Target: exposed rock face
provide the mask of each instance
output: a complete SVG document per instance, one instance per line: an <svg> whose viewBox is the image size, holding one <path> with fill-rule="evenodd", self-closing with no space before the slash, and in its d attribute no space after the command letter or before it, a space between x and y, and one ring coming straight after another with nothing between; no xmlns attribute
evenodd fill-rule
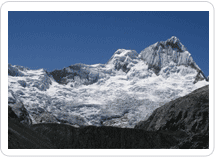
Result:
<svg viewBox="0 0 216 158"><path fill-rule="evenodd" d="M209 115L208 117L209 111L209 86L206 86L197 90L196 90L190 94L170 102L159 108L155 110L151 116L145 121L139 122L135 127L135 128L144 129L149 131L162 130L178 130L180 129L195 132L199 132L204 129L208 127Z"/></svg>
<svg viewBox="0 0 216 158"><path fill-rule="evenodd" d="M14 112L10 106L8 106L8 118L11 118L18 119L18 117Z"/></svg>
<svg viewBox="0 0 216 158"><path fill-rule="evenodd" d="M14 91L8 91L8 113L9 117L11 116L12 118L16 118L19 122L24 124L31 125L32 123L32 121L27 110L23 104L20 100L16 98L16 95L12 92ZM18 93L23 93L22 91L18 91Z"/></svg>
<svg viewBox="0 0 216 158"><path fill-rule="evenodd" d="M31 125L32 123L32 121L30 117L28 112L22 103L23 102L19 102L14 104L9 104L9 111L11 116L14 116L14 118L18 117L16 118L20 121L19 122L24 124Z"/></svg>
<svg viewBox="0 0 216 158"><path fill-rule="evenodd" d="M202 133L194 134L195 135L190 135L181 141L176 145L171 148L175 149L180 149L178 148L183 149L208 149L209 147L209 131L207 130Z"/></svg>
<svg viewBox="0 0 216 158"><path fill-rule="evenodd" d="M51 72L48 73L48 75L52 75L52 76L55 80L57 82L61 84L68 84L70 82L75 83L73 82L77 82L77 84L82 84L87 85L92 84L98 81L99 74L94 74L91 70L90 66L83 64L74 64L76 65L72 65L61 70L55 70ZM73 83L72 87L76 86Z"/></svg>
<svg viewBox="0 0 216 158"><path fill-rule="evenodd" d="M193 60L192 56L191 55L187 50L186 48L180 41L177 37L173 36L171 38L165 41L161 41L154 44L146 48L139 54L139 58L140 58L147 62L149 66L149 68L151 68L157 73L164 67L168 65L169 65L170 62L173 62L177 64L177 65L181 65L190 66L196 69L196 70L200 70L200 69Z"/></svg>
<svg viewBox="0 0 216 158"><path fill-rule="evenodd" d="M14 66L10 64L8 64L8 75L13 76L24 76L24 72L23 74L22 70L26 70L24 67L20 66Z"/></svg>
<svg viewBox="0 0 216 158"><path fill-rule="evenodd" d="M47 112L45 111L42 112L38 114L31 114L34 119L35 123L46 123L44 122L49 123L56 123L60 122L56 119L57 118Z"/></svg>
<svg viewBox="0 0 216 158"><path fill-rule="evenodd" d="M135 127L135 129L141 129L149 131L165 130L178 131L183 131L187 132L190 136L185 140L180 143L178 147L181 148L208 148L209 126L209 85L204 87L200 88L185 96L177 99L168 103L161 107L155 110L149 118L145 121L139 122ZM205 145L199 145L200 141Z"/></svg>
<svg viewBox="0 0 216 158"><path fill-rule="evenodd" d="M17 102L17 100L15 96L13 91L9 90L8 93L8 104L13 104Z"/></svg>
<svg viewBox="0 0 216 158"><path fill-rule="evenodd" d="M199 81L201 81L205 79L207 81L209 81L208 77L206 78L204 74L200 69L197 74L193 83L195 84L196 83Z"/></svg>

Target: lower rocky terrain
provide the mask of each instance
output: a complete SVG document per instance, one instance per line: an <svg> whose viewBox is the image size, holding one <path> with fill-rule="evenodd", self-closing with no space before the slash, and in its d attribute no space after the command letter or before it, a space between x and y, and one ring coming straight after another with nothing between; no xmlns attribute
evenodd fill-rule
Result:
<svg viewBox="0 0 216 158"><path fill-rule="evenodd" d="M165 131L167 130L175 132L178 131L183 131L188 134L188 137L180 142L175 148L208 148L209 144L209 86L205 86L200 88L185 96L177 99L168 103L161 107L155 110L150 117L146 120L138 123L135 127L135 129L142 129L148 131Z"/></svg>
<svg viewBox="0 0 216 158"><path fill-rule="evenodd" d="M95 127L97 126L85 126L77 128L66 124L50 123L46 123L32 124L30 118L26 112L25 107L21 105L11 108L9 105L8 114L8 148L11 149L171 149L176 148L197 149L205 149L209 147L209 86L200 88L185 96L172 101L156 109L148 119L137 124L134 129L105 126Z"/></svg>
<svg viewBox="0 0 216 158"><path fill-rule="evenodd" d="M56 148L48 138L35 131L31 127L31 126L23 122L14 112L10 106L9 105L8 112L8 148L11 149L45 149Z"/></svg>

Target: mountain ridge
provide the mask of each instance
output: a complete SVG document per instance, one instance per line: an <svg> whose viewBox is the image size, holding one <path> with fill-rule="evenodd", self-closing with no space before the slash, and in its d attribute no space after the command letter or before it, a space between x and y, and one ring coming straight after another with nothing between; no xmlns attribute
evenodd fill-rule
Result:
<svg viewBox="0 0 216 158"><path fill-rule="evenodd" d="M34 119L33 122L37 123L38 118L55 118L61 122L66 122L72 125L78 126L85 125L92 125L101 126L101 121L106 125L121 127L128 127L132 128L136 123L147 118L152 113L154 109L169 101L185 95L202 86L208 85L208 83L202 75L201 71L187 50L176 37L172 37L164 42L158 42L146 48L139 54L134 50L118 49L106 64L96 64L92 65L80 64L71 65L60 70L56 70L49 72L43 69L33 70L26 68L9 64L8 71L9 84L8 99L12 101L10 104L12 106L21 101L29 113L30 117ZM44 109L43 115L37 111L38 108ZM144 115L141 115L142 111L146 111ZM149 54L145 59L146 51ZM164 54L162 58L158 58Z"/></svg>

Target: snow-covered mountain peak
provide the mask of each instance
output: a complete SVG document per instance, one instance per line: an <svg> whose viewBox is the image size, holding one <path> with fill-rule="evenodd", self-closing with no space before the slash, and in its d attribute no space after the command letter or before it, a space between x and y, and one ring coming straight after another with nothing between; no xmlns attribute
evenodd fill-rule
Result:
<svg viewBox="0 0 216 158"><path fill-rule="evenodd" d="M130 64L136 64L138 61L138 53L134 50L118 49L113 55L110 59L106 64L107 65L109 65L112 69L116 70L120 70L120 69L125 72L128 72L129 70L129 68L127 66Z"/></svg>
<svg viewBox="0 0 216 158"><path fill-rule="evenodd" d="M8 88L8 104L15 104L19 101L23 103L31 116L37 120L41 117L43 118L47 117L54 116L59 120L70 124L79 126L86 125L129 127L133 127L138 122L148 117L154 109L173 99L186 95L196 89L208 84L199 68L193 60L191 55L176 37L172 37L165 41L158 42L146 48L139 54L134 50L118 49L106 64L96 64L92 65L82 64L74 64L59 70L48 72L44 69L32 70L19 66L8 64L8 77L9 81ZM42 113L38 112L39 107L46 112Z"/></svg>
<svg viewBox="0 0 216 158"><path fill-rule="evenodd" d="M200 69L196 64L193 59L191 55L187 50L186 48L180 41L177 37L173 36L171 38L165 41L161 41L154 44L146 48L139 54L139 58L145 61L149 66L149 68L152 68L157 74L161 69L162 68L168 66L170 62L174 62L175 63L179 66L180 65L190 66L194 68L195 69L200 70Z"/></svg>
<svg viewBox="0 0 216 158"><path fill-rule="evenodd" d="M117 60L123 62L124 62L127 57L131 58L132 59L137 59L138 55L138 53L134 50L119 49L113 54L113 55L107 63L108 64L115 62Z"/></svg>
<svg viewBox="0 0 216 158"><path fill-rule="evenodd" d="M177 36L172 36L172 37L168 39L165 41L165 45L170 46L174 49L176 49L180 52L182 52L187 51L186 47L180 42L179 38L175 37Z"/></svg>
<svg viewBox="0 0 216 158"><path fill-rule="evenodd" d="M180 42L180 40L175 36L173 36L166 41L174 42L172 43Z"/></svg>

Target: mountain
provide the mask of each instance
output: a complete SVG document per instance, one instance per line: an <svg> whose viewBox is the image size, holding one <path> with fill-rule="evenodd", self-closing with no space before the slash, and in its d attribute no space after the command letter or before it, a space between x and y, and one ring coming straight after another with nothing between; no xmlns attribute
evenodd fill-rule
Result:
<svg viewBox="0 0 216 158"><path fill-rule="evenodd" d="M151 149L170 148L178 143L177 134L170 135L169 133L165 132L144 131L139 129L134 129L103 126L99 127L95 126L87 126L79 128L74 127L69 125L52 123L45 123L28 126L22 124L13 119L9 118L8 131L8 148L11 149ZM181 133L182 137L186 135L185 133ZM130 135L130 137L127 136Z"/></svg>
<svg viewBox="0 0 216 158"><path fill-rule="evenodd" d="M170 148L179 143L178 139L188 135L183 132L178 133L170 135L169 133L161 131L157 132L151 131L145 131L138 129L134 129L113 127L103 126L99 127L95 126L87 126L78 128L70 126L70 125L54 123L44 123L32 125L28 125L21 123L17 116L11 108L9 108L8 119L8 148L11 149L144 149L151 149ZM127 136L130 135L130 137Z"/></svg>
<svg viewBox="0 0 216 158"><path fill-rule="evenodd" d="M118 49L106 64L96 64L92 65L80 64L71 65L60 70L56 70L49 72L43 69L33 70L20 66L8 64L8 103L10 107L14 109L18 104L24 106L27 112L32 124L47 123L49 122L54 123L68 124L75 127L87 126L91 125L96 126L109 126L133 128L139 122L147 119L155 109L177 98L182 97L199 88L209 84L205 76L193 59L191 55L177 37L172 37L165 41L158 42L146 48L138 54L135 50Z"/></svg>
<svg viewBox="0 0 216 158"><path fill-rule="evenodd" d="M139 57L148 63L149 67L153 69L156 73L158 72L164 67L168 66L171 63L169 62L173 62L177 65L180 65L189 66L197 70L201 70L200 69L193 60L190 53L188 52L186 48L180 41L177 37L173 36L171 38L164 42L165 41L158 42L148 47L142 51L141 52L139 55Z"/></svg>
<svg viewBox="0 0 216 158"><path fill-rule="evenodd" d="M122 128L106 126L85 126L77 128L70 125L54 123L48 123L34 124L27 125L19 122L19 117L15 114L11 108L9 108L8 123L8 148L11 149L83 149L209 149L209 86L207 85L183 97L178 98L156 109L146 121L142 121L137 124L134 129L130 128Z"/></svg>
<svg viewBox="0 0 216 158"><path fill-rule="evenodd" d="M208 148L209 144L209 85L202 87L183 97L181 97L162 106L156 109L148 119L144 121L139 122L135 127L135 129L142 129L148 131L171 131L175 132L178 131L182 131L186 132L189 136L177 145L176 144L175 148Z"/></svg>

